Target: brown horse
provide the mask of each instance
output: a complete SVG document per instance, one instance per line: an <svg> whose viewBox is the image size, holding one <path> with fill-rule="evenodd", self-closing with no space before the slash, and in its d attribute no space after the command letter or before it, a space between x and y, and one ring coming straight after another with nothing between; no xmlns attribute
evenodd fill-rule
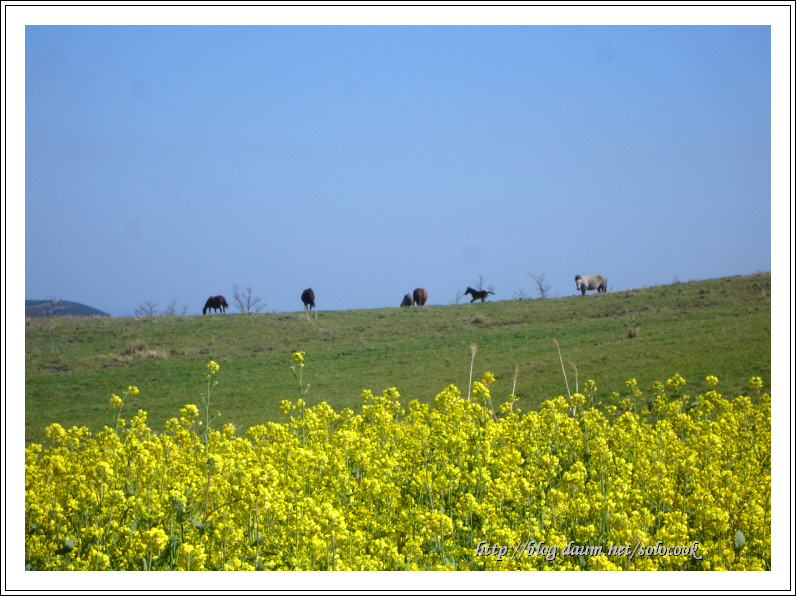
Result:
<svg viewBox="0 0 796 596"><path fill-rule="evenodd" d="M413 297L411 293L407 293L404 297L400 305L402 307L407 306L412 306L413 302Z"/></svg>
<svg viewBox="0 0 796 596"><path fill-rule="evenodd" d="M413 305L424 306L428 298L428 295L425 289L419 288L414 290L412 298L413 298Z"/></svg>
<svg viewBox="0 0 796 596"><path fill-rule="evenodd" d="M223 314L228 306L229 306L225 298L219 295L208 298L204 306L203 311L203 316L211 309L217 312L220 310Z"/></svg>
<svg viewBox="0 0 796 596"><path fill-rule="evenodd" d="M301 296L301 299L304 305L305 311L309 320L309 311L315 307L315 296L313 290L309 288L304 290ZM317 318L317 312L316 315Z"/></svg>
<svg viewBox="0 0 796 596"><path fill-rule="evenodd" d="M494 292L484 290L482 291L477 291L470 287L468 287L465 293L465 296L469 294L473 296L471 303L479 299L484 302L488 295L489 294L494 294Z"/></svg>

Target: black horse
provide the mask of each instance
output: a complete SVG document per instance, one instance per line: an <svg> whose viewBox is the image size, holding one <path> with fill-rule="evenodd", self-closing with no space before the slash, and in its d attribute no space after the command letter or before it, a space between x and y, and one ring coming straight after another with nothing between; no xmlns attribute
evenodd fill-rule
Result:
<svg viewBox="0 0 796 596"><path fill-rule="evenodd" d="M229 306L225 298L219 295L208 298L204 306L203 311L204 316L211 308L216 312L220 310L223 314L228 306Z"/></svg>
<svg viewBox="0 0 796 596"><path fill-rule="evenodd" d="M477 291L470 287L468 287L465 293L465 296L469 294L473 296L471 303L479 299L484 302L488 295L489 294L494 294L494 292L489 291L485 290L481 291Z"/></svg>
<svg viewBox="0 0 796 596"><path fill-rule="evenodd" d="M301 296L301 299L304 305L305 310L309 319L309 311L315 308L315 295L312 289L308 288L309 289L304 290Z"/></svg>

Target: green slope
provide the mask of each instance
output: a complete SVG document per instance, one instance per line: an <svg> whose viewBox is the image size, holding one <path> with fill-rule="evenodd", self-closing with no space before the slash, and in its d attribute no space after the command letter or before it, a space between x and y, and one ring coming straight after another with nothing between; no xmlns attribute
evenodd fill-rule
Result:
<svg viewBox="0 0 796 596"><path fill-rule="evenodd" d="M516 389L521 409L536 408L544 399L568 394L554 338L560 346L570 390L575 392L575 366L580 387L587 378L597 382L597 398L607 402L612 391L624 391L624 380L635 377L643 390L678 373L687 379L689 392L704 386L704 377L711 374L720 378L719 391L733 397L753 375L762 377L768 391L771 373L771 275L764 273L581 297L353 311L321 311L309 322L304 313L286 313L146 318L30 318L26 320L26 442L44 442L44 427L53 422L98 430L112 421L107 399L134 384L141 390L125 404L121 417L130 417L139 409L147 410L149 427L157 430L185 404L200 402L206 364L211 358L221 365L212 401L222 423L232 422L242 431L252 425L280 419L279 401L299 398L298 387L290 371L292 351L305 351L304 381L310 383L308 403L327 401L332 407L359 410L362 389L397 387L404 404L413 399L429 401L451 382L467 393L471 343L478 343L473 379L490 370L497 378L491 390L496 406L511 392L515 366L520 366Z"/></svg>

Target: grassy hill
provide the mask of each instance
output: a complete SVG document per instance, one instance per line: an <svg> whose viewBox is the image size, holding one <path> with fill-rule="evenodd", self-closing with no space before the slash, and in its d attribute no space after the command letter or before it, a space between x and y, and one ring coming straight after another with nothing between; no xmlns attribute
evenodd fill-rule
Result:
<svg viewBox="0 0 796 596"><path fill-rule="evenodd" d="M220 423L233 422L242 433L249 426L280 418L279 401L299 398L298 386L290 371L292 352L305 351L304 381L310 384L308 404L326 401L335 409L348 407L358 412L363 388L377 392L396 386L404 404L413 399L430 401L451 382L467 394L471 343L479 344L472 378L479 379L486 370L497 376L491 392L496 406L511 393L515 366L520 366L516 390L522 410L536 408L544 400L568 393L554 339L559 343L571 392L575 392L576 376L581 389L586 378L597 382L597 399L608 403L612 391L625 392L624 380L634 377L646 393L655 380L665 381L677 372L687 380L687 392L704 387L707 374L720 378L719 391L730 397L742 390L751 376L761 376L768 392L771 374L771 277L769 272L582 297L351 311L321 311L309 322L304 313L238 314L144 318L30 318L26 320L26 443L44 441L43 429L50 424L86 426L94 432L112 421L107 399L134 384L141 393L127 399L121 417L129 418L140 409L147 411L149 427L158 429L186 403L199 403L206 364L211 358L220 364L212 409L221 413Z"/></svg>

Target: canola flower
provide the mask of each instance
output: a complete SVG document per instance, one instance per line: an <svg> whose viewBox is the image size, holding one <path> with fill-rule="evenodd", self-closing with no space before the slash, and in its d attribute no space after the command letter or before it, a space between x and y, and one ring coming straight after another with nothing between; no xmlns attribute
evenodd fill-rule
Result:
<svg viewBox="0 0 796 596"><path fill-rule="evenodd" d="M310 406L300 381L301 399L282 401L285 422L257 425L240 437L231 423L217 430L201 424L199 407L189 403L157 433L149 428L142 410L121 426L93 434L85 428L48 426L46 444L26 447L25 557L27 569L52 570L457 570L507 569L660 570L771 570L771 474L770 395L725 397L716 391L718 379L706 377L707 390L694 396L681 395L685 382L678 374L646 394L633 378L614 397L619 406L594 406L595 382L587 381L582 392L547 400L538 411L519 413L510 400L496 410L490 386L495 377L488 373L473 383L471 401L450 384L430 404L402 403L397 388L363 392L361 412L334 410L322 400ZM477 543L512 544L530 539L563 548L571 541L605 547L601 557L505 558L474 556ZM652 547L659 541L669 545L699 543L700 560L685 555L606 556L607 546L631 543ZM755 376L748 385L759 392L763 385ZM110 405L118 411L123 400L113 395ZM211 361L207 369L208 379L219 370ZM303 353L296 352L292 362L304 365Z"/></svg>

